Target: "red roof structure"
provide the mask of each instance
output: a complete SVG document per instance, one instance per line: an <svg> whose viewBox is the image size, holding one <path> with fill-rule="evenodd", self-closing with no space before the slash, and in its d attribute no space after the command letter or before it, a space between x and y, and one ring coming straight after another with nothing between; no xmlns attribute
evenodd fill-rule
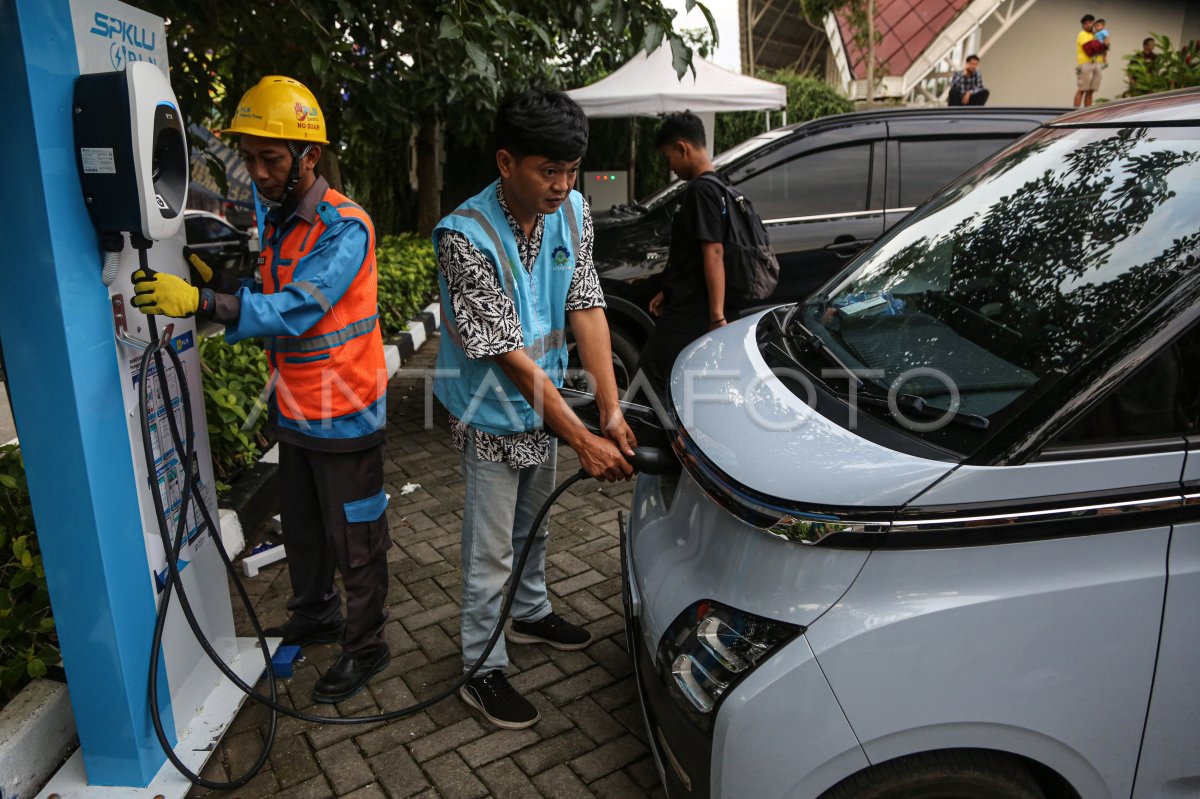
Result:
<svg viewBox="0 0 1200 799"><path fill-rule="evenodd" d="M969 4L971 0L876 0L875 26L881 37L876 47L876 60L889 75L904 75L915 61ZM838 14L837 21L839 30L855 79L866 79L866 55L854 44L854 30L849 24L845 14Z"/></svg>

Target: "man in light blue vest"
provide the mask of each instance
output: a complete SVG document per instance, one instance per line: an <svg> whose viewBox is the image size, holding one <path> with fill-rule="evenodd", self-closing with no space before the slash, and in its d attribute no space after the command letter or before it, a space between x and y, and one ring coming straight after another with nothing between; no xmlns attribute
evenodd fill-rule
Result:
<svg viewBox="0 0 1200 799"><path fill-rule="evenodd" d="M438 253L444 328L433 391L449 411L453 443L461 453L466 495L462 531L462 644L465 670L479 658L498 620L503 588L512 575L513 553L523 547L537 511L554 488L557 436L577 452L582 467L595 478L619 481L633 475L627 460L637 442L620 413L603 296L591 258L593 235L589 206L573 187L588 138L587 120L580 108L563 93L528 91L506 102L498 112L494 134L500 178L439 222L432 236ZM463 700L499 728L518 729L536 724L540 712L508 683L506 643L544 643L562 650L581 649L591 643L591 633L553 613L544 581L547 527L539 529L513 605L511 632L498 643L479 672L460 692ZM567 364L565 332L569 320L583 367L593 377L604 436L590 433L558 394Z"/></svg>

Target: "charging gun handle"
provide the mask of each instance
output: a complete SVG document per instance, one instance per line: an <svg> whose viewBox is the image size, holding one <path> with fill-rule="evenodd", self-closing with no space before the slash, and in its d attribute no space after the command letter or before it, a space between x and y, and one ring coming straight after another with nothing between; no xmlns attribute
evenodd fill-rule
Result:
<svg viewBox="0 0 1200 799"><path fill-rule="evenodd" d="M135 232L130 234L130 240L133 248L137 250L138 254L139 269L150 275L156 274L148 265L148 260L147 251L154 244L151 240L144 237L138 233Z"/></svg>
<svg viewBox="0 0 1200 799"><path fill-rule="evenodd" d="M632 456L625 457L637 471L653 475L678 474L682 466L673 451L665 448L645 447L636 447Z"/></svg>
<svg viewBox="0 0 1200 799"><path fill-rule="evenodd" d="M152 241L136 233L131 233L131 240L133 247L138 251L139 270L149 276L153 276L157 273L149 267L148 262L147 250L152 246ZM159 339L156 316L152 314L146 316L152 341ZM164 329L161 340L162 345L166 346L173 334L174 323L170 323ZM158 368L162 368L158 361L161 356L156 356L156 364Z"/></svg>

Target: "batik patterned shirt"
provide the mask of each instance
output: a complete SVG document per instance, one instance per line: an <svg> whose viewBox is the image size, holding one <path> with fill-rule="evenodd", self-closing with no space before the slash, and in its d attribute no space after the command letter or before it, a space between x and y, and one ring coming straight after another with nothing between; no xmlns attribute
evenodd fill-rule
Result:
<svg viewBox="0 0 1200 799"><path fill-rule="evenodd" d="M445 279L457 329L465 354L472 359L490 357L524 348L524 342L519 315L514 303L504 292L492 261L459 232L447 230L440 236L437 253L440 270ZM496 435L470 426L451 415L450 426L454 446L461 452L465 450L469 435L474 435L476 458L520 468L541 464L548 460L552 443L550 434L542 429L507 435ZM592 258L594 231L589 207L584 199L581 240L565 308L567 312L606 306ZM497 184L497 199L515 239L522 266L531 273L540 251L545 225L544 215L538 214L528 237L509 210L501 184Z"/></svg>

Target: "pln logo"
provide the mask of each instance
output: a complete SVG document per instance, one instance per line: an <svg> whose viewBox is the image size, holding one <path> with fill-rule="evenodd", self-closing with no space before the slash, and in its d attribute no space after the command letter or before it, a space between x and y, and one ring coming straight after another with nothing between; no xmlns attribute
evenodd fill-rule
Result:
<svg viewBox="0 0 1200 799"><path fill-rule="evenodd" d="M119 42L115 42L110 47L110 60L115 70L119 71L123 69L127 63L132 62L144 61L153 64L157 64L156 59L143 53L129 47Z"/></svg>
<svg viewBox="0 0 1200 799"><path fill-rule="evenodd" d="M563 246L558 246L552 252L552 259L555 270L563 270L571 268L571 253Z"/></svg>
<svg viewBox="0 0 1200 799"><path fill-rule="evenodd" d="M297 100L293 105L296 117L298 122L310 121L316 121L319 117L319 110L315 107L309 107Z"/></svg>

